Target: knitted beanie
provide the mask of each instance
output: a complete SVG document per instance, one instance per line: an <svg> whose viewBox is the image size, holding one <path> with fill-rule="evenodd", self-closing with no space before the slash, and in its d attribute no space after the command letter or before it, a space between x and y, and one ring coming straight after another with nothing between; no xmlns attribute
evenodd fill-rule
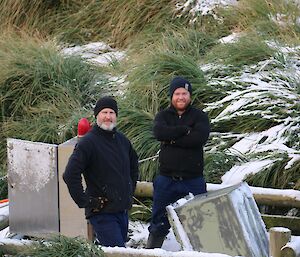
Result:
<svg viewBox="0 0 300 257"><path fill-rule="evenodd" d="M94 115L96 118L98 114L102 109L106 108L109 108L115 111L116 115L118 115L118 109L117 102L111 97L106 96L101 98L97 101L97 102L94 108Z"/></svg>
<svg viewBox="0 0 300 257"><path fill-rule="evenodd" d="M171 98L172 98L174 91L179 88L184 88L189 91L190 95L192 95L192 87L189 81L181 77L176 77L171 81L169 89L169 94Z"/></svg>

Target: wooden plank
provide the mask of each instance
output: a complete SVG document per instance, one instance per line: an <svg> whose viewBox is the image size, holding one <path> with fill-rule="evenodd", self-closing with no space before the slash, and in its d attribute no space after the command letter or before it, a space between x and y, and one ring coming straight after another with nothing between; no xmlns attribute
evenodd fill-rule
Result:
<svg viewBox="0 0 300 257"><path fill-rule="evenodd" d="M298 257L298 254L297 256L293 248L285 246L284 246L281 251L281 253L280 257Z"/></svg>
<svg viewBox="0 0 300 257"><path fill-rule="evenodd" d="M300 218L298 217L285 216L275 215L270 215L262 214L262 217L265 224L267 228L276 227L284 227L290 229L290 230L295 232L300 233Z"/></svg>
<svg viewBox="0 0 300 257"><path fill-rule="evenodd" d="M284 189L276 189L256 187L250 187L252 193L257 204L267 205L282 206L286 206L300 208L300 190ZM138 181L137 186L135 192L135 197L153 197L153 187L152 182ZM230 185L213 184L209 183L207 185L208 191L212 191L227 187Z"/></svg>
<svg viewBox="0 0 300 257"><path fill-rule="evenodd" d="M208 254L194 251L189 252L185 251L172 252L161 249L141 249L135 249L131 248L111 247L101 247L104 253L104 257L167 257L165 256L172 257L185 257L189 256L198 257L204 257ZM30 244L30 242L25 243L19 240L21 242L16 242L16 240L6 240L0 240L0 252L10 255L18 255L27 248ZM226 255L222 255L223 257L228 256Z"/></svg>
<svg viewBox="0 0 300 257"><path fill-rule="evenodd" d="M297 239L293 238L290 243L289 241L281 250L281 257L300 257L300 239Z"/></svg>

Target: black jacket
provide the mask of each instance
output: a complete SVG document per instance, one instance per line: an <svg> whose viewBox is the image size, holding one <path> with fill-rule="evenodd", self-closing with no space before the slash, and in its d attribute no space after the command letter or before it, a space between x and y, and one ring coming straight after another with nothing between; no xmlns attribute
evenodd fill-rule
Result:
<svg viewBox="0 0 300 257"><path fill-rule="evenodd" d="M208 139L210 131L210 126L208 116L201 110L189 105L185 112L180 117L177 113L176 109L172 106L171 106L166 109L161 111L156 115L153 129L155 138L161 142L161 147L159 155L160 173L161 175L170 176L177 176L187 178L191 178L199 176L203 176L203 147Z"/></svg>
<svg viewBox="0 0 300 257"><path fill-rule="evenodd" d="M89 207L89 200L90 196L94 197L103 196L108 198L108 202L101 212L112 213L127 210L131 208L132 200L132 196L134 192L138 175L138 158L129 140L121 133L116 131L106 131L94 125L91 131L87 133L84 137L80 138L70 158L63 176L63 178L68 187L71 196L76 203L81 208L85 208L87 218L94 214ZM83 174L86 184L85 192L82 183L81 174Z"/></svg>

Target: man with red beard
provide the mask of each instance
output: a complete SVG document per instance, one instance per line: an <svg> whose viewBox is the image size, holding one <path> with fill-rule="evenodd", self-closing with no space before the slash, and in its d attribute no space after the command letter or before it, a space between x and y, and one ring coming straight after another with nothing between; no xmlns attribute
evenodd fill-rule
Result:
<svg viewBox="0 0 300 257"><path fill-rule="evenodd" d="M96 235L98 243L103 246L115 246L124 247L127 240L128 226L128 211L131 207L132 203L132 197L135 190L138 173L138 157L129 140L120 132L116 128L118 109L116 101L110 97L102 97L97 102L94 109L94 115L96 119L96 123L90 131L81 138L75 147L74 151L70 157L64 173L63 178L68 187L70 195L79 208L85 208L85 215L92 225ZM84 178L86 183L86 189L83 188L81 174Z"/></svg>
<svg viewBox="0 0 300 257"><path fill-rule="evenodd" d="M208 139L210 131L210 126L208 116L201 110L192 106L191 103L192 87L189 81L181 77L176 77L170 82L169 92L171 99L171 105L167 108L159 112L155 117L153 130L155 138L161 142L159 157L159 174L155 179L153 183L154 190L153 195L153 205L151 222L149 228L149 235L146 247L148 249L161 247L165 238L169 231L170 227L167 216L166 206L191 193L195 195L207 192L205 180L203 176L203 147Z"/></svg>

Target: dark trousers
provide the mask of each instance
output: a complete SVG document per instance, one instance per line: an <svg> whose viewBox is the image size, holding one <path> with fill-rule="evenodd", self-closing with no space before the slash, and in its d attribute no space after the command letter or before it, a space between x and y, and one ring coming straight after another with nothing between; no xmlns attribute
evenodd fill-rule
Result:
<svg viewBox="0 0 300 257"><path fill-rule="evenodd" d="M89 220L92 225L95 232L98 243L103 246L112 247L117 246L121 247L125 247L125 242L127 241L128 225L128 215L127 210L123 212L115 213L103 213L95 215L89 218Z"/></svg>
<svg viewBox="0 0 300 257"><path fill-rule="evenodd" d="M154 190L153 193L153 200L152 215L151 222L149 228L149 232L157 236L165 236L169 233L170 225L168 219L166 210L166 206L177 201L178 199L182 198L190 193L195 195L207 192L205 179L203 177L199 177L190 179L184 179L182 180L170 177L160 175L156 177L153 183Z"/></svg>

